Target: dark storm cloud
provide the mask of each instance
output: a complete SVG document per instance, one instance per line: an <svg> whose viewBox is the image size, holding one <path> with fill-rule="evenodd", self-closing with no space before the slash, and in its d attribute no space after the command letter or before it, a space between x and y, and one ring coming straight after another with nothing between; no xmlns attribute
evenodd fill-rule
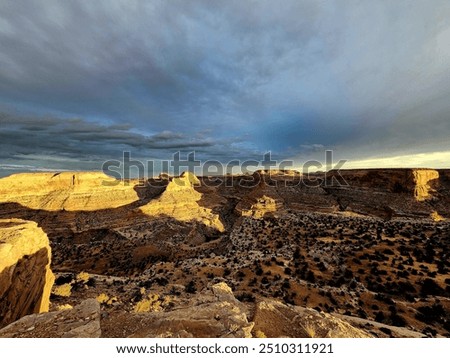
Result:
<svg viewBox="0 0 450 358"><path fill-rule="evenodd" d="M203 138L201 134L195 137L189 137L185 135L166 131L149 136L134 132L127 126L118 127L114 125L105 125L87 122L81 119L38 118L0 113L0 125L2 129L0 133L0 159L14 163L32 158L37 159L41 158L48 163L52 162L51 158L55 158L56 162L68 162L68 168L77 169L70 164L71 161L90 162L98 167L102 160L121 157L124 151L129 151L143 159L150 159L173 153L181 149L196 150L216 146L216 151L220 143L216 143L207 138ZM7 168L12 170L15 164L6 163Z"/></svg>
<svg viewBox="0 0 450 358"><path fill-rule="evenodd" d="M196 150L204 156L222 160L251 157L271 149L281 158L302 156L327 148L338 149L343 156L363 158L374 154L398 154L444 150L449 147L450 117L450 4L447 0L426 1L328 1L314 0L274 2L270 1L97 1L23 1L3 0L0 5L0 102L2 106L0 156L9 160L27 157L55 158L55 165L67 163L71 167L117 155L124 149L136 151L141 157L154 156L166 157L177 149ZM47 166L47 160L30 159L23 165Z"/></svg>

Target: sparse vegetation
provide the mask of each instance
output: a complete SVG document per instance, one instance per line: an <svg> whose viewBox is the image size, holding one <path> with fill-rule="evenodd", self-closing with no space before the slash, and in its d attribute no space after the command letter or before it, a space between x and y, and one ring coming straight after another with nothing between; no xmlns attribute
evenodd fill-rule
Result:
<svg viewBox="0 0 450 358"><path fill-rule="evenodd" d="M273 299L286 305L302 306L333 314L342 314L422 332L428 336L445 335L450 336L448 315L450 290L448 246L450 227L446 210L438 199L415 206L405 187L386 190L382 186L377 189L378 202L374 202L370 187L363 185L356 193L351 190L338 191L331 188L275 187L273 191L267 188L219 187L214 189L216 206L213 210L224 221L225 231L218 232L198 223L180 221L169 217L143 218L133 210L151 197L159 196L164 188L147 195L142 188L142 201L125 208L97 212L55 213L54 227L68 219L76 218L77 231L73 231L60 227L56 230L51 226L45 228L52 241L53 260L56 276L51 309L59 309L88 297L97 297L105 316L131 311L138 312L168 311L185 303L218 282L226 282L242 305L252 310L261 300ZM240 207L254 199L251 195L262 193L280 197L283 209L276 215L240 216ZM398 331L394 327L379 329L374 325L371 330L382 336L396 336ZM200 186L197 192L205 197L197 203L207 205L212 190ZM309 336L317 336L313 325L306 327ZM263 329L252 334L262 336L270 330ZM431 221L436 217L442 215L443 221ZM123 228L123 216L130 222ZM111 223L115 229L107 228Z"/></svg>
<svg viewBox="0 0 450 358"><path fill-rule="evenodd" d="M67 283L60 286L54 286L52 292L53 295L63 297L70 297L71 295L72 287L70 283Z"/></svg>
<svg viewBox="0 0 450 358"><path fill-rule="evenodd" d="M88 273L83 271L84 272L80 272L76 277L76 280L83 283L87 283L89 281L90 277Z"/></svg>

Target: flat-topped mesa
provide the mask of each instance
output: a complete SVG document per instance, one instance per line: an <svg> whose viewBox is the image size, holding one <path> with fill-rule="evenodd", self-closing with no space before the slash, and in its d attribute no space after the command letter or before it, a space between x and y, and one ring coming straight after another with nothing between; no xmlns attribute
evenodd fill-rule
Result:
<svg viewBox="0 0 450 358"><path fill-rule="evenodd" d="M259 169L254 172L263 175L282 176L298 176L302 174L298 171L293 169Z"/></svg>
<svg viewBox="0 0 450 358"><path fill-rule="evenodd" d="M36 173L16 174L0 179L0 203L13 202L31 209L54 211L62 210L71 211L91 211L119 207L140 200L132 182L119 181L100 172L63 172L61 173Z"/></svg>
<svg viewBox="0 0 450 358"><path fill-rule="evenodd" d="M221 232L225 230L223 224L218 215L213 213L212 209L200 206L198 202L202 199L202 194L194 189L194 185L199 185L200 181L193 173L185 172L179 177L172 178L165 190L159 197L140 207L140 210L145 214L151 216L168 216L180 221L197 221L205 225Z"/></svg>
<svg viewBox="0 0 450 358"><path fill-rule="evenodd" d="M0 220L0 328L28 314L44 312L48 311L50 293L54 280L53 274L50 269L51 257L51 251L48 238L44 231L34 222L17 219Z"/></svg>
<svg viewBox="0 0 450 358"><path fill-rule="evenodd" d="M328 180L327 185L333 184L345 188L347 183L349 188L360 188L377 190L381 190L394 193L410 193L418 201L423 201L431 198L433 191L432 187L437 185L431 185L433 180L439 180L439 171L432 169L400 168L387 169L349 169L337 171L332 170L325 174ZM338 180L332 183L330 178L334 177Z"/></svg>

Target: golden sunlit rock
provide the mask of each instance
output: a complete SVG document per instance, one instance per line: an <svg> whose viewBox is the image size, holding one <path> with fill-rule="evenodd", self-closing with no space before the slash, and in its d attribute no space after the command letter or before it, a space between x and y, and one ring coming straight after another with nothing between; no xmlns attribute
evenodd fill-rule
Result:
<svg viewBox="0 0 450 358"><path fill-rule="evenodd" d="M417 169L413 170L413 174L415 186L414 193L415 198L419 201L423 201L430 198L432 195L432 191L429 182L440 177L438 171L429 169Z"/></svg>
<svg viewBox="0 0 450 358"><path fill-rule="evenodd" d="M139 199L132 182L127 183L122 181L118 181L100 172L63 172L61 173L44 173L16 174L0 179L0 203L12 202L17 203L31 209L54 211L62 210L71 211L90 211L111 208L115 208L129 204Z"/></svg>
<svg viewBox="0 0 450 358"><path fill-rule="evenodd" d="M198 203L202 198L202 194L195 190L194 186L200 183L198 178L192 173L187 172L179 177L175 177L170 181L165 190L160 197L151 201L147 204L141 207L140 210L147 215L152 216L167 216L182 221L196 221L222 232L224 231L224 226L220 219L219 215L213 213L212 209L202 206Z"/></svg>
<svg viewBox="0 0 450 358"><path fill-rule="evenodd" d="M0 315L1 319L0 326L3 326L29 314L48 311L50 293L54 280L54 275L50 269L51 257L51 251L47 235L33 222L15 219L0 220Z"/></svg>

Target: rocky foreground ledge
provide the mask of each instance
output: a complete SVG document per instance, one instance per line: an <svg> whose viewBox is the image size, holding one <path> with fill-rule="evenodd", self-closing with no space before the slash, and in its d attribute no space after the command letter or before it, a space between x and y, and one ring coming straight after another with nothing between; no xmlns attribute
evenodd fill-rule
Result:
<svg viewBox="0 0 450 358"><path fill-rule="evenodd" d="M207 291L194 295L188 305L165 312L124 313L113 320L102 314L100 304L94 299L90 299L71 309L47 313L29 315L0 330L0 337L12 338L49 337L78 338L116 337L222 337L250 338L255 337L326 337L369 338L370 334L332 315L305 308L288 305L274 300L263 300L250 307L238 301L234 296L229 286L224 283L213 284Z"/></svg>

